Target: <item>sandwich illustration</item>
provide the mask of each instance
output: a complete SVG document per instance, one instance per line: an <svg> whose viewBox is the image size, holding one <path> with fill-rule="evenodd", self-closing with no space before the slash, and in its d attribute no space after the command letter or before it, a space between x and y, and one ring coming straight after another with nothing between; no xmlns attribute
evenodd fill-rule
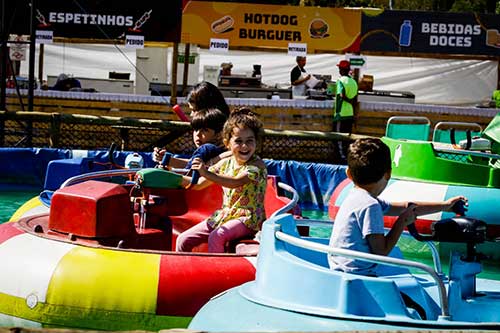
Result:
<svg viewBox="0 0 500 333"><path fill-rule="evenodd" d="M323 19L317 18L310 22L309 29L310 36L313 38L324 38L329 36L327 33L329 29L329 26Z"/></svg>
<svg viewBox="0 0 500 333"><path fill-rule="evenodd" d="M211 24L211 28L213 32L218 33L223 33L232 30L235 21L234 20L231 16L227 15L215 21Z"/></svg>

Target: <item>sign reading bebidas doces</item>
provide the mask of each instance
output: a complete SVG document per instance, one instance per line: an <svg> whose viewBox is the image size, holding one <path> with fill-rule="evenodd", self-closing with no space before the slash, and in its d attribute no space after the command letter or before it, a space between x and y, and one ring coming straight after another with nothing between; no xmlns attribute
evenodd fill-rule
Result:
<svg viewBox="0 0 500 333"><path fill-rule="evenodd" d="M500 56L500 15L484 14L424 12L394 11L385 11L377 15L362 15L362 36L361 51L380 52L443 54Z"/></svg>
<svg viewBox="0 0 500 333"><path fill-rule="evenodd" d="M97 40L124 39L128 35L134 35L143 36L145 41L166 42L180 42L180 35L182 12L182 0L168 0L168 11L163 6L161 1L151 0L134 1L128 0L82 0L76 1L56 0L48 1L35 1L36 31L52 31L54 37L76 38ZM13 33L29 35L30 31L29 19L30 15L30 0L17 0L15 1L7 1L7 13L14 17L12 31Z"/></svg>

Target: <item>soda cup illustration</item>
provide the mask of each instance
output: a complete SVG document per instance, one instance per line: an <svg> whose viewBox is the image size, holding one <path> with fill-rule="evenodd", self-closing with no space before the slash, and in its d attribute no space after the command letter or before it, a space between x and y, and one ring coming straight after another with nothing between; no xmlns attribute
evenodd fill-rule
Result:
<svg viewBox="0 0 500 333"><path fill-rule="evenodd" d="M411 43L412 29L411 21L409 20L404 20L403 24L401 25L399 39L399 45L408 47Z"/></svg>

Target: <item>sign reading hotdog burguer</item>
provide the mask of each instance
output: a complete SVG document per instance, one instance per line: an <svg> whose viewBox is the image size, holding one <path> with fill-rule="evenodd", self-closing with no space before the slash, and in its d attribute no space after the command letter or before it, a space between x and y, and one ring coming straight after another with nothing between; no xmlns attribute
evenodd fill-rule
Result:
<svg viewBox="0 0 500 333"><path fill-rule="evenodd" d="M199 1L189 1L183 9L181 42L196 44L207 48L211 39L216 38L229 39L231 47L243 47L270 48L287 50L290 43L297 43L306 44L309 54L316 51L341 52L358 52L361 26L361 12L356 10L339 8L322 8L238 3Z"/></svg>

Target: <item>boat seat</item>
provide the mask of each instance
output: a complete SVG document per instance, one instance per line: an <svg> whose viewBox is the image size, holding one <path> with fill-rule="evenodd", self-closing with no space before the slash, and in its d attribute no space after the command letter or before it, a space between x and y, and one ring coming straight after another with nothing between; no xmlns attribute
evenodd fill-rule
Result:
<svg viewBox="0 0 500 333"><path fill-rule="evenodd" d="M420 116L394 116L389 118L387 122L385 136L395 139L404 139L415 140L428 141L430 133L430 121L428 118Z"/></svg>
<svg viewBox="0 0 500 333"><path fill-rule="evenodd" d="M278 186L279 177L272 175L268 175L266 191L264 202L266 218L269 218L272 214L286 205L292 200L285 196L283 196ZM233 240L226 245L226 252L233 253L256 253L258 250L258 241L254 240L254 235L251 235ZM221 203L214 208L211 204L210 209L204 211L208 214L204 217L197 220L202 221L222 205L222 194L212 193L210 196L211 200L218 200L215 198L220 198ZM203 244L192 250L195 252L206 252L207 244ZM177 227L176 223L181 222L179 217L173 217L174 231ZM295 207L288 213L300 214L300 210L299 207ZM221 186L217 186L220 191L222 191ZM200 192L198 191L189 191L192 192Z"/></svg>
<svg viewBox="0 0 500 333"><path fill-rule="evenodd" d="M438 142L456 144L462 140L466 140L468 136L472 137L481 135L482 128L479 124L475 123L459 122L439 122L434 126L432 141L434 142Z"/></svg>
<svg viewBox="0 0 500 333"><path fill-rule="evenodd" d="M272 175L268 175L267 180L267 185L264 203L265 205L266 219L270 217L272 214L288 204L291 200L286 197L281 195L278 183L279 177ZM231 241L227 246L227 252L233 253L253 255L258 253L259 240L258 242L253 235L251 236L244 237ZM294 207L293 211L288 212L290 213L298 213L298 207Z"/></svg>
<svg viewBox="0 0 500 333"><path fill-rule="evenodd" d="M259 250L259 241L255 239L241 239L243 240L238 240L237 242L234 246L234 251L236 254L243 255L257 255Z"/></svg>

